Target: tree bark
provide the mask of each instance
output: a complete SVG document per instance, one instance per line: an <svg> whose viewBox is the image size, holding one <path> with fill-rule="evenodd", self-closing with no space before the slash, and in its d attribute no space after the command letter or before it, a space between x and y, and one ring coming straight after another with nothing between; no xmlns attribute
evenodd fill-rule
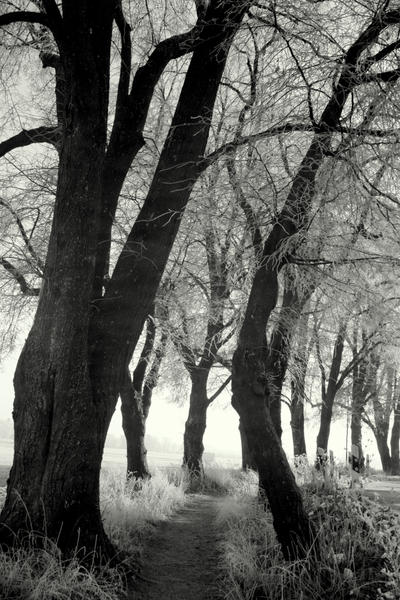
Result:
<svg viewBox="0 0 400 600"><path fill-rule="evenodd" d="M256 470L255 464L250 452L250 448L243 425L240 420L239 425L239 429L241 444L242 466L242 470L246 471L249 469Z"/></svg>
<svg viewBox="0 0 400 600"><path fill-rule="evenodd" d="M127 478L134 477L138 479L151 477L147 461L147 450L145 444L146 423L150 410L153 392L158 383L160 367L165 355L168 338L168 332L163 328L160 340L156 348L152 359L156 333L153 308L147 322L146 335L142 351L132 377L127 369L124 384L121 389L121 403L122 423L127 445Z"/></svg>
<svg viewBox="0 0 400 600"><path fill-rule="evenodd" d="M364 403L355 401L352 405L351 426L351 444L358 447L358 453L360 464L362 464L363 460L362 435L362 415L364 408Z"/></svg>
<svg viewBox="0 0 400 600"><path fill-rule="evenodd" d="M65 552L80 547L113 556L114 552L104 533L99 510L99 475L104 442L112 412L108 404L97 405L94 398L88 358L89 308L92 292L101 188L101 173L105 155L111 33L114 3L100 0L97 7L99 19L89 23L84 2L68 7L63 15L64 25L69 34L61 57L66 79L65 91L66 127L63 134L56 199L45 270L45 276L33 325L19 359L14 379L15 394L14 409L15 443L14 458L7 489L7 496L1 516L0 539L2 543L11 543L15 533L31 530L51 536Z"/></svg>
<svg viewBox="0 0 400 600"><path fill-rule="evenodd" d="M337 386L342 360L344 345L344 337L346 329L346 325L342 323L339 328L338 334L335 342L332 360L329 375L328 384L326 392L323 387L321 412L320 421L320 426L317 438L317 448L321 448L327 453L334 402L337 391Z"/></svg>
<svg viewBox="0 0 400 600"><path fill-rule="evenodd" d="M388 474L390 474L392 469L392 461L388 444L387 439L387 431L386 434L382 432L376 431L375 436L380 457L383 471Z"/></svg>
<svg viewBox="0 0 400 600"><path fill-rule="evenodd" d="M312 537L310 525L302 504L301 494L295 483L294 477L286 458L265 403L264 388L263 384L254 380L253 373L261 371L265 356L261 353L252 352L250 355L237 349L234 356L233 367L233 378L234 384L232 404L239 413L242 424L251 449L251 453L258 471L260 486L267 498L273 517L274 528L286 559L301 554L301 547L309 547ZM242 407L245 398L246 408Z"/></svg>
<svg viewBox="0 0 400 600"><path fill-rule="evenodd" d="M271 335L271 339L269 344L265 371L266 375L266 395L269 400L269 409L271 418L279 438L281 438L282 433L281 418L281 399L282 389L287 370L292 340L305 305L311 297L315 289L315 283L310 281L308 288L300 292L296 287L296 284L291 281L290 276L286 270L282 302L277 322Z"/></svg>
<svg viewBox="0 0 400 600"><path fill-rule="evenodd" d="M397 402L395 408L394 416L394 420L392 428L390 444L391 448L391 475L400 475L400 457L399 450L400 428L400 402Z"/></svg>
<svg viewBox="0 0 400 600"><path fill-rule="evenodd" d="M185 424L184 441L184 452L183 463L188 469L191 477L198 479L202 479L204 474L203 461L202 459L204 450L203 438L206 427L207 408L209 404L207 394L207 383L209 372L194 368L191 373L191 388L189 410L188 417Z"/></svg>
<svg viewBox="0 0 400 600"><path fill-rule="evenodd" d="M307 452L306 447L304 427L304 407L305 395L304 391L305 385L304 379L296 377L296 381L294 377L291 382L291 404L290 408L291 414L291 422L290 422L292 433L294 456L306 455Z"/></svg>
<svg viewBox="0 0 400 600"><path fill-rule="evenodd" d="M127 477L134 477L140 479L150 478L150 473L147 461L147 450L145 444L146 418L141 405L141 400L131 380L128 372L125 385L121 389L121 403L122 425L126 440L127 446Z"/></svg>

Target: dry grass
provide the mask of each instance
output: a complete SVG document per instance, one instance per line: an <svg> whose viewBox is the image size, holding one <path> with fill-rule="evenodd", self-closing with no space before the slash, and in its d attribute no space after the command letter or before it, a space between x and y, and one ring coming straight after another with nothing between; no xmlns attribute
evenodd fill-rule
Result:
<svg viewBox="0 0 400 600"><path fill-rule="evenodd" d="M103 520L106 531L115 545L122 550L131 553L133 549L140 554L143 539L150 535L155 524L168 518L186 502L185 494L187 483L183 473L177 469L166 471L156 471L153 477L142 482L132 478L127 483L122 475L106 471L102 474L101 489L101 503Z"/></svg>
<svg viewBox="0 0 400 600"><path fill-rule="evenodd" d="M254 488L254 475L250 475L249 487L242 486L222 502L218 519L224 530L224 539L222 543L225 597L230 600L249 600L255 597L271 600L348 600L355 598L364 600L393 599L400 598L400 555L397 541L400 529L400 519L396 514L363 496L351 493L334 485L329 489L324 488L319 480L315 486L315 475L307 474L304 464L299 478L310 481L304 488L306 508L316 527L321 553L317 563L312 551L307 560L288 562L284 560L274 533L271 514L263 509L257 501L257 492Z"/></svg>
<svg viewBox="0 0 400 600"><path fill-rule="evenodd" d="M14 550L7 553L0 553L0 600L121 600L124 596L124 579L118 569L104 568L97 570L85 568L75 559L64 561L56 546L51 541L46 541L44 549L34 547ZM115 545L119 548L133 554L140 554L143 542L157 522L166 519L185 502L185 480L178 470L169 474L160 471L150 480L146 481L140 486L137 481L132 480L126 485L123 471L113 472L107 470L102 473L101 492L101 507L106 530ZM0 488L0 509L4 499L4 488Z"/></svg>

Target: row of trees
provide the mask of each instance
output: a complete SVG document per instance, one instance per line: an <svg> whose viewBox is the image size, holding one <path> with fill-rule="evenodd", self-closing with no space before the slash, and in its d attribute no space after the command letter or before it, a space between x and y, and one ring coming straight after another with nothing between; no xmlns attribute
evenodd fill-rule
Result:
<svg viewBox="0 0 400 600"><path fill-rule="evenodd" d="M375 428L381 430L381 372L385 372L393 403L395 362L378 355L386 330L395 338L387 314L397 308L393 267L397 262L397 98L400 11L387 1L364 3L274 3L267 6L247 0L160 3L81 0L3 2L0 20L4 75L15 87L5 86L4 140L0 145L4 181L2 262L6 310L21 296L38 306L15 373L15 453L1 518L0 539L5 546L15 542L14 533L30 527L51 537L66 551L79 543L108 557L115 552L104 532L99 509L99 475L106 432L120 395L131 471L146 476L144 430L153 390L169 348L174 347L191 381L189 418L185 430L184 460L192 471L200 474L207 406L229 382L244 442L271 507L276 532L286 558L304 552L315 542L299 491L281 445L281 396L286 373L291 373L291 404L296 445L304 450L302 414L310 354L315 355L322 382L320 447L327 449L333 402L351 373L355 440L367 400L374 398ZM213 370L224 367L227 376L210 391L207 384ZM41 93L39 102L24 106L26 85ZM327 344L321 338L336 327L329 371ZM130 365L145 326L140 356ZM329 310L337 316L327 327ZM381 300L370 300L378 287ZM31 73L23 68L32 59Z"/></svg>

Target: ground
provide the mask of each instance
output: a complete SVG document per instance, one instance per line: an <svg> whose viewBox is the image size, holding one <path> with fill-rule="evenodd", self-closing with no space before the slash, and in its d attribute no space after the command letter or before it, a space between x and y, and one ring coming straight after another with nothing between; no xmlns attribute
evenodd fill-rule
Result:
<svg viewBox="0 0 400 600"><path fill-rule="evenodd" d="M218 550L219 534L215 519L219 500L217 496L198 495L191 496L186 506L176 514L172 520L165 522L160 526L146 548L143 562L144 566L136 585L136 589L132 590L131 600L216 600L218 596L218 567L219 561Z"/></svg>

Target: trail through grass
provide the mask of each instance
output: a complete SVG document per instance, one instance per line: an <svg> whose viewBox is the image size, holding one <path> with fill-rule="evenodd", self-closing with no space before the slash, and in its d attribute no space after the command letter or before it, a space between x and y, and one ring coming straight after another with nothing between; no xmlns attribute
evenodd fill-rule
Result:
<svg viewBox="0 0 400 600"><path fill-rule="evenodd" d="M185 507L175 514L173 519L160 525L145 551L143 563L144 565L131 596L132 600L207 600L221 598L218 585L220 532L215 523L215 519L220 501L219 497L207 495L195 495L190 497Z"/></svg>

